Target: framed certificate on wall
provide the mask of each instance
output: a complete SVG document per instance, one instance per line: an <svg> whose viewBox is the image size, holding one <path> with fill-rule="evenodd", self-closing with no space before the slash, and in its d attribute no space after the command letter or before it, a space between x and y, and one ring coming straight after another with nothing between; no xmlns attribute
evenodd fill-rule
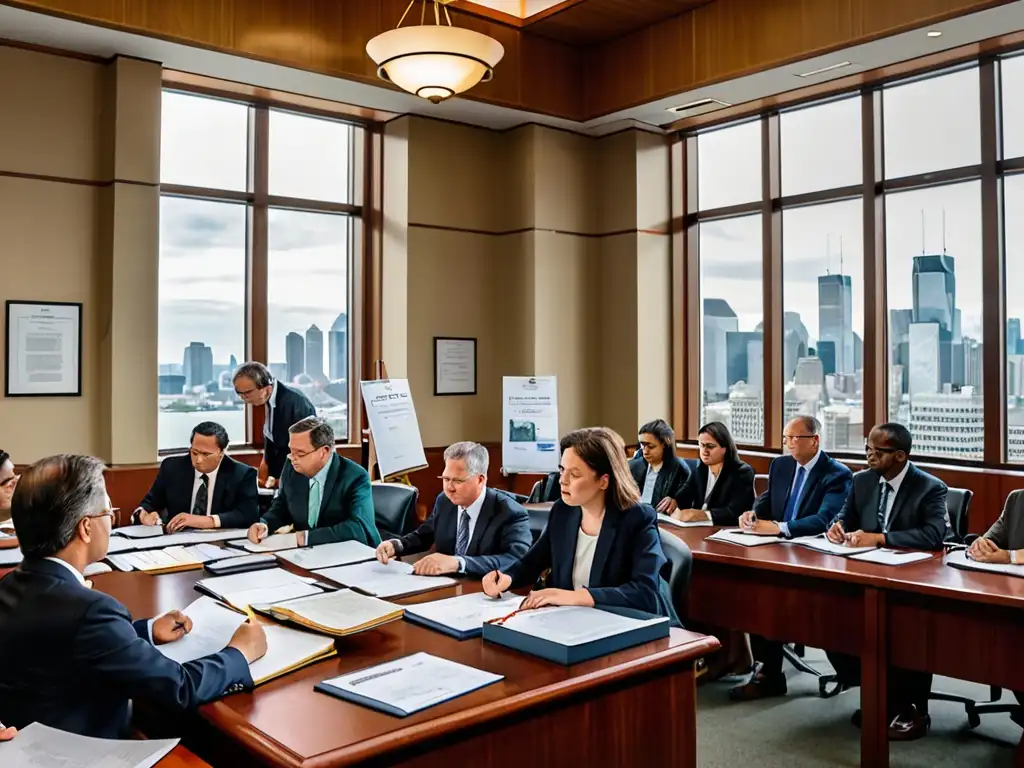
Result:
<svg viewBox="0 0 1024 768"><path fill-rule="evenodd" d="M433 395L437 396L452 395L475 395L477 391L476 368L477 338L434 337L434 364L435 374Z"/></svg>
<svg viewBox="0 0 1024 768"><path fill-rule="evenodd" d="M81 396L82 378L81 364L82 346L82 303L8 300L6 304L6 338L5 397L50 396Z"/></svg>

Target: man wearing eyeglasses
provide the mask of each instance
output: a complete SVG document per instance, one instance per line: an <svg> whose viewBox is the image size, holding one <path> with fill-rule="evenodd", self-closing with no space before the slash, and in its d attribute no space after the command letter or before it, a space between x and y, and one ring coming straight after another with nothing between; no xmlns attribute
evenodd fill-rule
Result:
<svg viewBox="0 0 1024 768"><path fill-rule="evenodd" d="M295 531L299 547L352 540L375 547L380 543L380 535L376 526L369 475L361 466L339 455L335 449L335 436L330 424L321 418L313 416L300 420L289 428L289 462L282 474L279 491L263 519L250 527L247 538L254 543L260 543L269 535L283 528L292 527Z"/></svg>
<svg viewBox="0 0 1024 768"><path fill-rule="evenodd" d="M266 654L266 637L260 624L247 622L237 629L225 649L181 665L153 647L180 639L193 630L192 619L176 610L151 620L132 621L128 611L117 600L87 585L83 571L106 555L114 516L105 488L102 461L92 457L60 455L41 460L24 472L13 496L12 513L25 559L18 568L0 581L0 657L5 661L0 680L0 722L19 729L35 722L90 737L125 738L130 734L130 699L146 699L167 710L189 710L229 692L253 687L249 664Z"/></svg>
<svg viewBox="0 0 1024 768"><path fill-rule="evenodd" d="M770 465L768 489L755 500L753 509L740 515L740 530L758 535L787 537L815 536L824 533L829 522L840 512L849 492L852 476L850 469L830 457L820 446L820 423L813 416L796 416L785 425L782 442L788 454L774 459ZM787 684L783 669L783 642L751 634L751 648L755 660L761 663L760 668L747 683L730 690L730 697L737 702L786 695Z"/></svg>
<svg viewBox="0 0 1024 768"><path fill-rule="evenodd" d="M947 531L946 487L943 482L913 465L909 459L912 443L910 432L904 425L892 422L874 427L869 434L865 448L868 469L854 475L851 491L842 509L828 529L827 538L834 543L858 547L869 546L936 551L942 549ZM890 740L913 740L926 735L930 722L926 704L931 686L931 674L890 667L888 674L888 715ZM860 658L829 652L828 656L842 685L857 686L860 680ZM860 723L858 710L852 719L856 726Z"/></svg>
<svg viewBox="0 0 1024 768"><path fill-rule="evenodd" d="M189 454L164 458L152 486L132 516L133 523L153 526L164 524L168 533L179 532L185 529L234 528L247 528L258 521L258 494L256 469L233 459L225 454L230 438L223 426L214 422L202 422L193 429Z"/></svg>
<svg viewBox="0 0 1024 768"><path fill-rule="evenodd" d="M448 447L444 453L445 467L442 477L443 492L436 498L432 514L414 531L401 538L384 541L377 547L377 559L384 564L398 555L423 552L434 546L437 550L413 564L414 572L421 575L464 574L480 577L492 571L504 571L527 552L532 542L528 513L519 503L504 493L486 487L489 458L486 448L475 442L459 442Z"/></svg>

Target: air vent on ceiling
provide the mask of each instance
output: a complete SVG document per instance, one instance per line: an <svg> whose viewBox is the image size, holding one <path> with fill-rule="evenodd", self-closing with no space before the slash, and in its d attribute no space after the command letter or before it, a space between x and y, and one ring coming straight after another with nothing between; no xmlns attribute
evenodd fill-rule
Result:
<svg viewBox="0 0 1024 768"><path fill-rule="evenodd" d="M808 72L796 74L798 77L805 78L814 76L851 66L852 62L848 61L844 61L835 64L820 68Z"/></svg>
<svg viewBox="0 0 1024 768"><path fill-rule="evenodd" d="M712 98L705 98L677 106L668 108L668 111L679 115L692 116L702 114L722 108L732 106L732 104Z"/></svg>

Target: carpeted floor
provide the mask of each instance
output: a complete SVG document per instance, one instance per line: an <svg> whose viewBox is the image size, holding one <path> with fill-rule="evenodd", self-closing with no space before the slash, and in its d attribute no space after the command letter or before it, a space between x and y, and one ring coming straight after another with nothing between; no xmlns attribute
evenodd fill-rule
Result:
<svg viewBox="0 0 1024 768"><path fill-rule="evenodd" d="M859 732L848 720L859 704L859 689L853 689L829 700L818 698L816 679L787 665L789 696L757 702L731 703L726 694L736 681L704 684L698 687L698 763L701 768L773 767L798 768L859 768ZM962 705L935 701L929 703L933 729L927 737L915 742L890 745L891 768L1009 768L1022 730L1004 714L983 715L980 727L969 731ZM988 687L944 678L936 678L932 689L966 695L978 700L987 699ZM807 662L819 669L831 671L823 652L808 648ZM1014 701L1012 694L1004 691L1004 701Z"/></svg>

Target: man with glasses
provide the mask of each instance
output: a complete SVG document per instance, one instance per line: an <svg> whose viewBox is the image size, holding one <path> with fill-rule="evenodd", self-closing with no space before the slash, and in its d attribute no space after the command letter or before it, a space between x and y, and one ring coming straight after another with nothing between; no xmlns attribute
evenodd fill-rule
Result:
<svg viewBox="0 0 1024 768"><path fill-rule="evenodd" d="M35 722L90 737L125 738L130 735L130 699L143 698L169 710L192 709L225 693L253 687L248 665L266 654L266 637L260 624L246 622L237 630L224 650L181 665L153 647L180 639L192 630L192 619L176 610L151 620L132 621L128 612L115 598L88 587L83 576L86 567L106 556L114 514L105 488L102 461L91 457L60 455L41 460L24 473L15 491L11 510L25 558L19 567L0 581L0 657L5 661L0 680L0 723L19 729Z"/></svg>
<svg viewBox="0 0 1024 768"><path fill-rule="evenodd" d="M298 547L353 540L375 547L381 542L375 519L369 475L361 466L339 455L335 449L335 436L329 423L318 417L313 416L298 421L289 428L289 462L281 476L280 489L263 519L251 526L248 533L249 540L258 543L281 528L292 527L296 531Z"/></svg>
<svg viewBox="0 0 1024 768"><path fill-rule="evenodd" d="M870 546L933 551L941 550L947 533L946 487L943 482L914 466L909 459L912 443L910 431L900 423L886 423L872 428L865 447L868 469L854 475L851 491L843 507L830 526L827 535L830 542L858 547ZM913 740L926 735L930 722L926 704L931 686L931 674L890 667L888 674L889 740ZM829 659L837 673L837 681L848 686L858 685L860 681L860 658L829 652ZM859 709L854 715L853 722L859 726Z"/></svg>
<svg viewBox="0 0 1024 768"><path fill-rule="evenodd" d="M465 574L480 577L492 571L505 571L528 551L532 541L528 512L509 495L486 487L489 456L486 448L475 442L459 442L448 447L444 453L445 467L442 477L443 492L437 496L432 513L416 530L401 538L384 541L377 547L377 558L382 564L399 555L423 552L434 546L437 551L417 561L413 566L414 572L422 575Z"/></svg>
<svg viewBox="0 0 1024 768"><path fill-rule="evenodd" d="M277 381L266 366L258 362L245 362L238 367L233 375L233 383L237 395L248 405L254 407L265 406L263 433L264 441L264 456L259 469L259 477L267 488L274 488L282 477L289 451L289 428L298 421L315 415L315 409L310 400L300 390Z"/></svg>
<svg viewBox="0 0 1024 768"><path fill-rule="evenodd" d="M135 524L154 525L165 524L167 532L178 532L187 528L201 529L216 528L247 528L258 521L258 494L256 469L224 455L230 438L222 425L212 422L202 422L192 430L190 454L167 457L162 461L153 485L131 517Z"/></svg>
<svg viewBox="0 0 1024 768"><path fill-rule="evenodd" d="M850 469L833 459L820 448L820 424L815 417L798 415L785 425L782 442L787 454L773 460L770 466L768 489L755 500L753 509L740 515L740 528L748 533L789 538L820 535L841 510L849 492L852 476ZM761 665L748 682L731 690L730 697L737 702L786 695L787 683L783 668L783 642L751 634L751 647L754 657Z"/></svg>

